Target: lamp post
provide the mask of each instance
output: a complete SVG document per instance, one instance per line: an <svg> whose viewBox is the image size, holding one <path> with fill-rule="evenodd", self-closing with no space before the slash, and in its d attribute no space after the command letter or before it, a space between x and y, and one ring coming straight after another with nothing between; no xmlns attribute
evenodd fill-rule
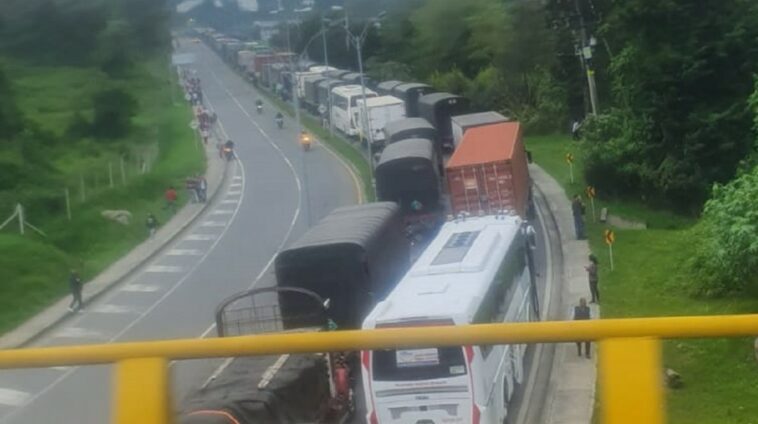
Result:
<svg viewBox="0 0 758 424"><path fill-rule="evenodd" d="M364 113L362 113L362 125L367 134L367 145L369 160L369 175L371 180L372 188L375 186L373 165L374 167L373 146L373 135L368 116L369 108L368 110L362 55L362 45L365 40L370 25L374 25L378 24L379 20L384 16L385 12L381 12L377 17L369 20L364 26L362 31L358 36L352 33L348 25L348 19L346 14L344 28L349 38L356 47L357 57L360 77L361 89L361 95L364 107Z"/></svg>

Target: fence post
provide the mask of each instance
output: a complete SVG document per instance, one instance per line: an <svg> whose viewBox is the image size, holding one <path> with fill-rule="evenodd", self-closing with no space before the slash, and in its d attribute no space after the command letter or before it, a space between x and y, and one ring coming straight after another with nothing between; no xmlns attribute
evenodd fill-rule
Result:
<svg viewBox="0 0 758 424"><path fill-rule="evenodd" d="M126 186L126 182L125 163L124 158L122 155L120 158L120 171L121 175L122 185Z"/></svg>
<svg viewBox="0 0 758 424"><path fill-rule="evenodd" d="M80 189L81 201L83 204L86 200L86 193L85 182L83 174L80 174Z"/></svg>
<svg viewBox="0 0 758 424"><path fill-rule="evenodd" d="M109 177L109 187L112 188L114 187L113 173L113 169L112 162L109 161L108 167Z"/></svg>
<svg viewBox="0 0 758 424"><path fill-rule="evenodd" d="M72 219L71 213L70 200L70 196L69 189L67 186L64 190L65 195L66 209L67 217L69 221Z"/></svg>
<svg viewBox="0 0 758 424"><path fill-rule="evenodd" d="M22 206L19 202L19 204L17 204L17 209L19 221L19 226L20 234L24 236L24 211Z"/></svg>

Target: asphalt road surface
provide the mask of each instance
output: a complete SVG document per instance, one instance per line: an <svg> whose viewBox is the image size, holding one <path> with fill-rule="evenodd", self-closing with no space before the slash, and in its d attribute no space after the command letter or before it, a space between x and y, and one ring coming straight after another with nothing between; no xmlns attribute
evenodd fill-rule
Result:
<svg viewBox="0 0 758 424"><path fill-rule="evenodd" d="M357 202L357 190L354 178L334 155L318 143L307 153L299 148L294 123L287 118L283 131L276 127L272 107L268 104L261 116L255 110L256 94L205 46L186 42L183 51L196 54L195 68L202 81L206 102L218 115L222 133L235 141L239 161L229 166L227 182L214 202L198 220L171 244L131 277L89 305L85 313L73 315L38 340L36 346L45 346L197 337L215 334L212 327L214 308L225 297L255 285L271 285L270 266L277 251L302 233L313 223L336 207ZM108 422L111 409L111 366L92 366L0 371L0 424L57 423L98 424ZM191 387L199 387L217 365L217 360L176 362L172 367L175 384L174 399L180 399Z"/></svg>

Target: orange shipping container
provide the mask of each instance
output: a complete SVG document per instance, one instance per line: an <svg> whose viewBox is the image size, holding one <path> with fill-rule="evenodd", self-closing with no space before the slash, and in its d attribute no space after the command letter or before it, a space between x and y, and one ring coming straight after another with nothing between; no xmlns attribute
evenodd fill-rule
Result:
<svg viewBox="0 0 758 424"><path fill-rule="evenodd" d="M487 214L494 214L501 210L513 210L526 219L529 199L529 178L526 154L522 138L521 128L519 122L506 122L467 129L461 142L446 165L446 175L452 210L455 215L461 212L467 212L472 215Z"/></svg>

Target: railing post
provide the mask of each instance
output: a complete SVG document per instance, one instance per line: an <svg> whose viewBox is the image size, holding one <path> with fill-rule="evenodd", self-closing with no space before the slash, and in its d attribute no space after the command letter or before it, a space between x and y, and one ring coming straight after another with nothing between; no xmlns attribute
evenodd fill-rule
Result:
<svg viewBox="0 0 758 424"><path fill-rule="evenodd" d="M665 420L661 351L660 340L648 338L611 338L599 341L600 402L603 424L663 424Z"/></svg>
<svg viewBox="0 0 758 424"><path fill-rule="evenodd" d="M115 364L114 380L113 403L112 407L113 415L112 424L170 424L173 420L170 403L168 363L165 358L140 358L120 361Z"/></svg>

